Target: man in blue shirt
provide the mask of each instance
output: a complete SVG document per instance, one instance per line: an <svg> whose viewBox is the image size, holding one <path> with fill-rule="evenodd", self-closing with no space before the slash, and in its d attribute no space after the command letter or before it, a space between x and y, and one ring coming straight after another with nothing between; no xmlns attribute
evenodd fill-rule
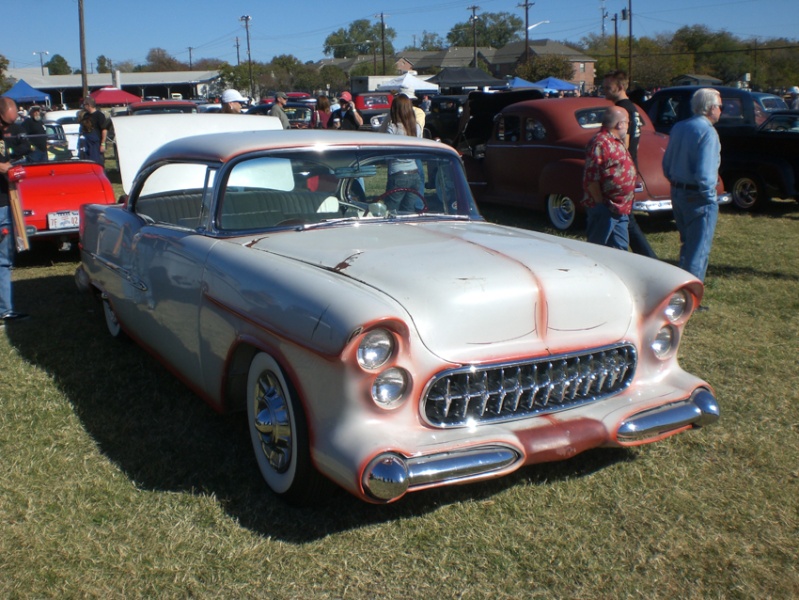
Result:
<svg viewBox="0 0 799 600"><path fill-rule="evenodd" d="M716 189L721 147L718 134L714 127L722 112L722 104L719 92L709 88L703 88L696 91L691 100L692 117L676 124L672 129L663 161L663 170L666 177L671 183L671 192L673 211L681 242L679 266L703 281L706 273L713 237L718 217L718 209Z"/></svg>

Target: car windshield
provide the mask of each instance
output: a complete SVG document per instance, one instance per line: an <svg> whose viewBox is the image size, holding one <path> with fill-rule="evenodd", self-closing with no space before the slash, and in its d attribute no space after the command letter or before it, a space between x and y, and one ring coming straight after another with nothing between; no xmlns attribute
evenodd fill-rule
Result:
<svg viewBox="0 0 799 600"><path fill-rule="evenodd" d="M460 163L452 153L430 150L341 148L321 152L313 150L271 152L237 162L222 183L216 217L217 227L222 230L246 231L275 227L335 223L343 220L413 218L470 217L479 218Z"/></svg>

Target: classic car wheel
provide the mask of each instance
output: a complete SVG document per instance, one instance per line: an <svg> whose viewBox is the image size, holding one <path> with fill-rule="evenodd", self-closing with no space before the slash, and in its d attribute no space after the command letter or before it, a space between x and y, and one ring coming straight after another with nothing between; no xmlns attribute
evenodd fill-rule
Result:
<svg viewBox="0 0 799 600"><path fill-rule="evenodd" d="M249 428L257 463L262 476L273 491L289 502L303 504L313 499L322 481L321 476L311 465L306 422L304 412L293 391L275 360L267 354L259 353L252 360L248 374L247 405Z"/></svg>
<svg viewBox="0 0 799 600"><path fill-rule="evenodd" d="M569 196L558 194L550 194L547 198L547 214L553 227L561 231L565 231L571 228L574 224L576 216L576 206L573 200Z"/></svg>
<svg viewBox="0 0 799 600"><path fill-rule="evenodd" d="M111 336L118 339L122 339L125 335L122 329L117 316L114 311L108 299L104 298L102 300L104 316L107 328Z"/></svg>
<svg viewBox="0 0 799 600"><path fill-rule="evenodd" d="M755 205L759 203L762 207L763 202L767 200L765 188L759 177L744 174L731 177L731 184L729 188L732 195L734 204L739 208L743 210L752 210Z"/></svg>

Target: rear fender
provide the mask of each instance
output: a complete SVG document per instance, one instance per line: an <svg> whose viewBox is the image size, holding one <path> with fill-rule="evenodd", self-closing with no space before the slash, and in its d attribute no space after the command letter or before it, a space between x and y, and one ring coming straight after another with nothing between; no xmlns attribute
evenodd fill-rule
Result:
<svg viewBox="0 0 799 600"><path fill-rule="evenodd" d="M567 195L575 201L579 203L583 195L583 172L585 163L584 159L570 158L550 163L542 170L538 187L541 197L545 198L551 194Z"/></svg>

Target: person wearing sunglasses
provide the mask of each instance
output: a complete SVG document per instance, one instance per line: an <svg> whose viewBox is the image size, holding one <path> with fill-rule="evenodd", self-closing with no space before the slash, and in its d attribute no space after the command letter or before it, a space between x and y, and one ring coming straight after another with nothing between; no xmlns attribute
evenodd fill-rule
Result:
<svg viewBox="0 0 799 600"><path fill-rule="evenodd" d="M25 314L16 312L13 308L11 280L11 271L13 263L15 248L15 238L10 206L10 201L8 172L12 165L6 154L6 146L3 142L3 150L0 154L0 328L7 323L28 318ZM16 103L11 99L0 96L0 131L4 139L18 116Z"/></svg>
<svg viewBox="0 0 799 600"><path fill-rule="evenodd" d="M711 88L701 88L694 93L691 99L692 117L677 123L671 130L667 147L662 163L664 174L671 184L671 193L673 214L680 237L679 266L703 281L707 270L714 233L718 217L717 186L721 146L718 134L714 126L722 114L722 102L719 92ZM708 307L699 307L706 311Z"/></svg>

